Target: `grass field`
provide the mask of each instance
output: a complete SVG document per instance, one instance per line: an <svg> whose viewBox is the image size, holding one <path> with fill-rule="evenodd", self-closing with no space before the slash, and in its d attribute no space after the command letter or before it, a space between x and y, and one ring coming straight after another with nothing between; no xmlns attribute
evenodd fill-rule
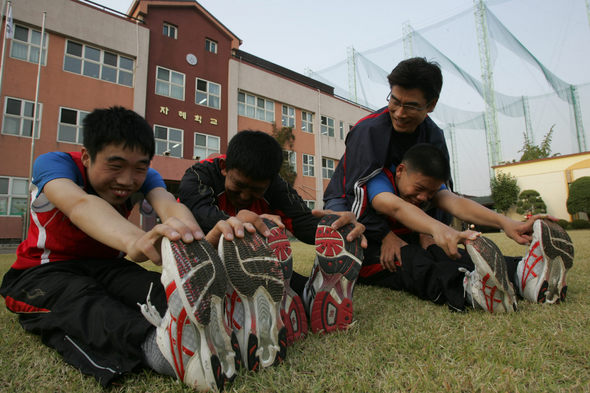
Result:
<svg viewBox="0 0 590 393"><path fill-rule="evenodd" d="M478 311L460 314L449 312L446 306L437 306L400 292L360 286L354 292L355 321L348 331L327 335L313 335L289 348L287 359L282 365L257 373L242 372L226 390L233 392L590 392L590 291L590 230L569 231L574 242L576 253L574 265L568 277L568 301L559 305L540 305L520 301L518 313L492 315ZM24 332L13 314L0 306L0 392L101 392L102 388L92 378L84 376L61 360L59 355L41 344L38 337ZM144 370L118 381L108 392L189 392L188 388L172 379ZM313 259L313 247L295 242L295 270L308 275ZM508 240L501 234L488 234L506 255L522 255L526 249ZM14 259L14 255L0 255L0 275L4 274Z"/></svg>

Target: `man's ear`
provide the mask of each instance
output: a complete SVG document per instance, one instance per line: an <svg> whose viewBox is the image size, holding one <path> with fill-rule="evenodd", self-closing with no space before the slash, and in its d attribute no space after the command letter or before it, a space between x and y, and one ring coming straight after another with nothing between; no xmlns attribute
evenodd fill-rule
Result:
<svg viewBox="0 0 590 393"><path fill-rule="evenodd" d="M81 150L81 160L84 167L88 168L91 162L91 158L89 153L87 149L84 147L82 147Z"/></svg>
<svg viewBox="0 0 590 393"><path fill-rule="evenodd" d="M219 161L219 165L221 170L221 174L224 176L227 176L227 172L225 159L220 158Z"/></svg>
<svg viewBox="0 0 590 393"><path fill-rule="evenodd" d="M407 167L406 166L403 162L398 165L397 164L396 170L396 174L395 172L396 178L400 176L403 172L407 171Z"/></svg>
<svg viewBox="0 0 590 393"><path fill-rule="evenodd" d="M438 101L438 97L437 99L435 99L429 104L427 108L427 112L430 113L434 110Z"/></svg>

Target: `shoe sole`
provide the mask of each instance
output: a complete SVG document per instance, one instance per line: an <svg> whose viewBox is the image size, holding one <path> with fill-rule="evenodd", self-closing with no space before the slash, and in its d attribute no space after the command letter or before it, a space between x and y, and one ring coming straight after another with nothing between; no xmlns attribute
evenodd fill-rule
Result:
<svg viewBox="0 0 590 393"><path fill-rule="evenodd" d="M354 227L350 224L337 231L330 227L339 216L329 215L321 218L316 231L316 257L322 279L322 283L313 298L310 314L310 323L311 331L315 333L322 332L327 333L337 330L346 330L353 321L353 302L352 302L354 286L362 265L362 251L359 238L352 242L347 242L346 237Z"/></svg>
<svg viewBox="0 0 590 393"><path fill-rule="evenodd" d="M285 329L280 316L280 304L284 289L283 277L280 264L264 240L260 235L246 232L243 238L237 238L232 241L222 240L220 245L223 249L225 267L229 281L240 297L244 310L244 323L241 330L245 336L240 342L246 343L246 348L241 348L243 360L248 369L255 371L261 368L269 367L285 359L287 342Z"/></svg>
<svg viewBox="0 0 590 393"><path fill-rule="evenodd" d="M492 241L485 237L481 236L475 240L467 243L467 250L482 280L482 286L490 288L496 287L503 294L501 302L506 312L517 311L517 306L516 297L511 282L509 281L504 259L499 249ZM495 291L492 294L486 297L486 301L487 311L494 312L494 301Z"/></svg>
<svg viewBox="0 0 590 393"><path fill-rule="evenodd" d="M543 281L538 293L537 301L540 303L554 303L566 300L567 290L566 276L569 269L573 266L574 250L572 241L566 231L561 228L558 224L547 220L539 220L539 224L541 228L541 249L547 262L543 273Z"/></svg>
<svg viewBox="0 0 590 393"><path fill-rule="evenodd" d="M217 254L208 242L203 240L186 243L179 241L170 241L165 237L162 242L163 255L172 255L174 260L163 259L163 268L174 280L184 307L190 320L196 328L200 341L198 345L201 364L191 363L191 367L187 370L184 381L188 383L193 379L194 386L202 386L203 378L208 387L222 390L226 379L231 380L235 377L240 366L240 353L234 344L237 340L231 331L225 327L223 320L223 305L225 282L223 266Z"/></svg>
<svg viewBox="0 0 590 393"><path fill-rule="evenodd" d="M291 345L296 341L305 337L308 330L307 318L304 306L301 298L290 286L290 281L293 271L293 257L290 243L284 229L279 228L273 221L266 219L262 219L270 231L270 236L267 237L268 244L280 263L282 268L285 286L280 311L282 320L286 330L287 345Z"/></svg>

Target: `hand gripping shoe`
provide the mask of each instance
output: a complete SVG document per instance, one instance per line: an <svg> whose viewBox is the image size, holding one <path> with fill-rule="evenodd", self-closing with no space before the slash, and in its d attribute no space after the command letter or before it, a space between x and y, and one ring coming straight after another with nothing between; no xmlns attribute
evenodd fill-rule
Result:
<svg viewBox="0 0 590 393"><path fill-rule="evenodd" d="M339 218L337 215L327 215L320 220L316 232L316 256L310 277L306 284L304 292L304 301L309 313L311 331L328 333L333 331L346 329L352 323L353 313L353 305L352 300L354 287L362 264L363 252L358 238L351 242L347 241L346 237L354 227L351 223L335 231L330 225Z"/></svg>
<svg viewBox="0 0 590 393"><path fill-rule="evenodd" d="M524 298L533 302L544 303L552 303L565 300L567 292L566 275L569 269L573 266L574 250L572 242L566 231L553 221L539 219L534 222L532 242L526 255L519 263L517 267L517 282L520 293Z"/></svg>

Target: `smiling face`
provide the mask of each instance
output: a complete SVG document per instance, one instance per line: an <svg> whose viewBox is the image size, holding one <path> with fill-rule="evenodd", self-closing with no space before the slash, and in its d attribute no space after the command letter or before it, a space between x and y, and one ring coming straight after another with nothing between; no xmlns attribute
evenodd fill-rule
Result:
<svg viewBox="0 0 590 393"><path fill-rule="evenodd" d="M132 149L122 148L123 144L117 145L109 144L96 154L95 160L91 160L90 155L84 147L82 150L82 163L86 167L88 180L93 188L100 197L115 207L125 202L134 192L138 191L145 180L150 163L148 154L142 152L136 149Z"/></svg>
<svg viewBox="0 0 590 393"><path fill-rule="evenodd" d="M236 209L244 209L249 207L254 202L259 199L262 199L270 184L270 180L255 180L245 175L239 169L228 169L222 168L221 172L225 177L225 191L227 198Z"/></svg>
<svg viewBox="0 0 590 393"><path fill-rule="evenodd" d="M419 125L423 122L429 112L433 111L437 101L427 102L422 91L416 88L410 89L406 89L395 84L391 89L391 93L388 104L388 108L394 129L399 132L406 133L413 133Z"/></svg>
<svg viewBox="0 0 590 393"><path fill-rule="evenodd" d="M423 175L421 172L417 171L408 170L408 168L403 162L396 167L396 184L400 197L407 202L412 204L418 206L432 199L438 191L444 182L433 177Z"/></svg>

